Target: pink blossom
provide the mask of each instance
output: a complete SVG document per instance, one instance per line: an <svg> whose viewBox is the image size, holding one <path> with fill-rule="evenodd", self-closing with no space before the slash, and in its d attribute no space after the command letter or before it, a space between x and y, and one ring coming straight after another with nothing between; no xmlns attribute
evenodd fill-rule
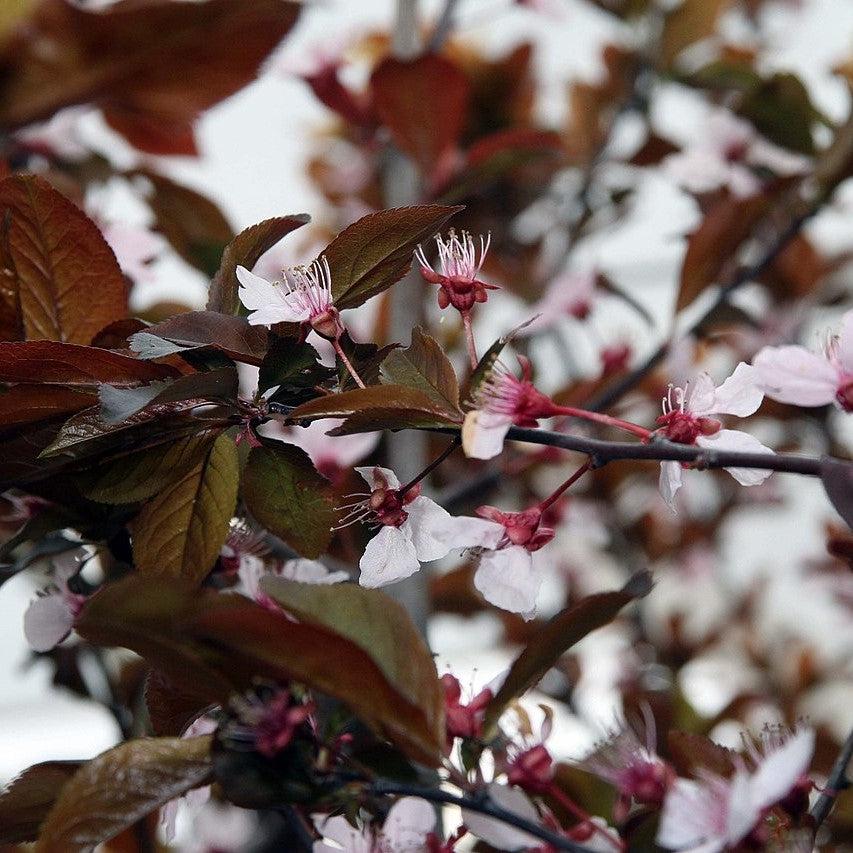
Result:
<svg viewBox="0 0 853 853"><path fill-rule="evenodd" d="M53 583L33 600L24 615L24 634L32 649L38 652L45 652L55 647L69 635L74 626L75 621L86 601L86 596L75 593L68 588L68 581L80 571L82 560L81 551L72 551L61 555L53 560Z"/></svg>
<svg viewBox="0 0 853 853"><path fill-rule="evenodd" d="M532 373L529 361L523 357L519 357L523 378L518 379L499 363L477 390L474 400L474 408L465 415L462 431L462 445L467 456L479 459L491 459L502 451L504 438L512 425L534 427L538 425L538 419L551 416L554 412L554 404L548 397L537 390L530 379Z"/></svg>
<svg viewBox="0 0 853 853"><path fill-rule="evenodd" d="M327 817L313 816L314 824L322 839L314 842L313 853L339 853L343 851L350 853L430 853L435 848L431 843L436 820L435 810L427 801L413 797L403 797L395 802L389 811L382 828L377 831L368 824L359 829L354 827L342 816Z"/></svg>
<svg viewBox="0 0 853 853"><path fill-rule="evenodd" d="M771 807L784 800L801 781L809 766L814 749L815 733L810 729L802 729L788 739L769 744L763 755L757 755L757 767L750 773L741 762L729 779L705 773L700 780L677 779L669 789L664 802L656 842L669 850L687 850L705 853L717 853L737 844L751 835Z"/></svg>
<svg viewBox="0 0 853 853"><path fill-rule="evenodd" d="M548 528L541 527L541 511L535 507L519 512L504 512L494 507L484 506L477 509L477 514L493 523L493 530L486 538L492 539L492 544L481 546L477 551L477 566L474 576L474 585L487 601L500 608L520 613L527 619L531 619L535 614L537 596L543 580L541 572L535 563L533 554L554 538L554 531Z"/></svg>
<svg viewBox="0 0 853 853"><path fill-rule="evenodd" d="M333 304L331 271L326 257L322 257L308 266L297 266L283 270L283 282L270 282L241 266L237 267L236 274L240 284L239 294L242 304L251 311L248 318L250 324L270 326L282 322L306 324L324 338L335 341L344 332L338 312Z"/></svg>
<svg viewBox="0 0 853 853"><path fill-rule="evenodd" d="M482 733L482 725L484 720L486 708L494 695L493 690L487 686L466 703L462 703L462 691L460 683L457 678L450 673L445 673L441 678L441 682L444 693L445 705L445 718L448 746L449 750L454 738L478 738Z"/></svg>
<svg viewBox="0 0 853 853"><path fill-rule="evenodd" d="M663 414L658 419L658 434L675 443L700 446L708 449L757 453L773 453L753 436L740 431L724 429L719 421L710 416L724 414L746 417L754 413L762 402L763 394L757 383L756 371L749 365L739 363L732 375L718 388L705 372L682 389L671 386L663 402ZM682 464L675 461L663 461L661 465L660 489L665 501L673 510L675 497L682 484ZM732 467L726 469L740 484L749 486L761 484L772 472L764 470Z"/></svg>
<svg viewBox="0 0 853 853"><path fill-rule="evenodd" d="M302 448L309 455L317 470L333 482L339 480L342 473L349 470L373 451L381 438L381 432L371 432L340 436L329 435L328 432L343 423L343 419L327 419L312 422L306 427L294 427L274 436Z"/></svg>
<svg viewBox="0 0 853 853"><path fill-rule="evenodd" d="M598 272L593 269L581 271L571 271L558 276L552 281L539 300L529 309L535 318L524 329L522 334L526 336L554 327L566 317L572 317L578 320L585 320L590 314L598 280Z"/></svg>
<svg viewBox="0 0 853 853"><path fill-rule="evenodd" d="M484 239L480 236L480 250L478 255L473 239L469 233L463 231L460 238L452 229L446 241L439 235L435 237L438 249L440 270L438 273L427 260L423 250L419 245L415 252L415 257L421 268L421 273L427 282L439 285L438 304L442 309L451 305L463 314L470 312L475 303L484 303L488 299L487 289L497 289L495 285L487 284L477 279L483 264L490 244L490 235Z"/></svg>
<svg viewBox="0 0 853 853"><path fill-rule="evenodd" d="M656 752L654 740L654 721L650 719L646 722L647 734L647 743L642 745L633 729L625 725L603 742L596 745L594 751L580 762L581 767L609 782L616 788L618 797L614 810L614 819L621 824L628 816L632 802L655 807L660 807L669 788L675 780L675 772Z"/></svg>
<svg viewBox="0 0 853 853"><path fill-rule="evenodd" d="M683 150L666 158L663 163L664 172L690 193L703 194L724 187L735 196L744 197L757 193L762 183L754 169L763 168L781 175L793 174L805 170L807 162L804 158L790 154L762 139L748 122L742 120L725 110L716 110L711 115L701 139Z"/></svg>
<svg viewBox="0 0 853 853"><path fill-rule="evenodd" d="M102 234L113 251L124 274L136 282L149 281L154 277L150 264L164 251L166 244L162 237L145 227L123 223L109 223L102 225Z"/></svg>
<svg viewBox="0 0 853 853"><path fill-rule="evenodd" d="M420 495L418 486L401 493L401 483L392 471L377 466L356 469L372 489L370 494L355 504L345 521L369 521L381 525L380 531L368 544L360 561L361 575L358 583L367 587L378 587L404 579L418 571L421 563L440 559L456 548L479 547L495 539L495 526L477 518L452 516L430 499Z"/></svg>
<svg viewBox="0 0 853 853"><path fill-rule="evenodd" d="M834 402L845 411L853 411L853 311L849 311L843 316L840 335L829 340L822 354L815 353L801 346L766 347L759 352L753 362L762 389L767 396L777 401L806 407L827 405Z"/></svg>

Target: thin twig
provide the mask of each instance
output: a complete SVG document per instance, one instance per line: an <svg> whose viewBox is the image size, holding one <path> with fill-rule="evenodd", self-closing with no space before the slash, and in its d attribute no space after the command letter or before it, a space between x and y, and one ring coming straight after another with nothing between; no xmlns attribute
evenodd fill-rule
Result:
<svg viewBox="0 0 853 853"><path fill-rule="evenodd" d="M433 802L453 805L488 816L528 833L546 842L559 850L572 851L576 853L589 853L589 849L493 803L488 797L457 796L441 790L383 780L377 780L370 783L370 789L375 795L412 796Z"/></svg>
<svg viewBox="0 0 853 853"><path fill-rule="evenodd" d="M431 36L429 40L428 47L429 52L434 53L439 52L450 35L454 25L454 19L458 0L446 0L444 7L436 23Z"/></svg>
<svg viewBox="0 0 853 853"><path fill-rule="evenodd" d="M847 775L847 770L853 757L853 730L851 730L833 766L822 792L810 812L816 830L828 816L832 809L839 793L850 786L850 781Z"/></svg>

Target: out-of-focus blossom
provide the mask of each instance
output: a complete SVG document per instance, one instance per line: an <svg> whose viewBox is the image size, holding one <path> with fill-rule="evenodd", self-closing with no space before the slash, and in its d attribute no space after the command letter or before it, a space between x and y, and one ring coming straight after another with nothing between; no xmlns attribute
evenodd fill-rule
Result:
<svg viewBox="0 0 853 853"><path fill-rule="evenodd" d="M372 489L370 494L356 503L345 522L366 521L382 525L380 531L368 544L360 561L360 585L368 587L378 587L404 579L418 571L421 563L440 559L454 549L487 546L497 540L496 526L477 518L452 516L430 499L420 495L418 486L401 493L401 483L392 471L377 466L356 469Z"/></svg>
<svg viewBox="0 0 853 853"><path fill-rule="evenodd" d="M165 250L166 242L163 237L142 226L115 222L101 225L102 235L114 252L122 272L135 282L150 281L155 276L150 265Z"/></svg>
<svg viewBox="0 0 853 853"><path fill-rule="evenodd" d="M665 799L656 840L664 848L679 851L701 851L705 853L718 853L747 839L756 829L768 809L784 800L799 785L808 769L814 749L814 730L804 728L786 740L773 743L759 756L754 770L750 772L741 764L728 779L708 773L699 781L679 779L670 787Z"/></svg>
<svg viewBox="0 0 853 853"><path fill-rule="evenodd" d="M484 239L480 236L480 250L478 255L472 236L464 231L459 237L452 229L446 241L439 234L436 239L439 256L439 271L436 271L427 259L421 245L415 250L415 258L421 267L421 273L425 280L440 287L437 304L443 309L451 305L463 314L468 314L476 303L483 303L488 299L488 289L497 289L496 286L482 282L478 278L490 245L490 235Z"/></svg>
<svg viewBox="0 0 853 853"><path fill-rule="evenodd" d="M74 623L86 601L86 596L73 592L68 585L69 580L81 570L82 556L79 551L70 551L53 559L53 583L33 600L24 615L24 634L31 648L39 652L49 651L65 639L74 627Z"/></svg>
<svg viewBox="0 0 853 853"><path fill-rule="evenodd" d="M343 419L326 419L312 422L306 427L295 427L283 430L276 437L300 447L309 455L317 470L333 482L339 480L342 472L348 471L357 463L361 461L375 449L381 437L381 432L371 432L340 436L332 436L327 433L343 423Z"/></svg>
<svg viewBox="0 0 853 853"><path fill-rule="evenodd" d="M175 825L179 807L182 803L197 808L206 802L210 796L210 785L191 790L181 797L169 801L160 809L159 820L161 831L167 843L173 843L175 836ZM185 739L202 736L213 733L217 727L217 722L207 714L203 714L192 722L180 736Z"/></svg>
<svg viewBox="0 0 853 853"><path fill-rule="evenodd" d="M807 407L827 405L834 402L845 411L853 412L853 311L849 311L843 316L840 334L828 341L823 353L815 353L801 346L766 347L759 352L753 362L762 389L767 396L777 401Z"/></svg>
<svg viewBox="0 0 853 853"><path fill-rule="evenodd" d="M300 323L309 326L321 336L330 340L337 340L344 331L337 308L333 305L331 272L326 258L322 257L308 266L292 267L283 271L283 282L270 282L241 266L237 267L236 274L240 284L239 295L242 304L251 311L248 317L249 324L270 326L282 322Z"/></svg>
<svg viewBox="0 0 853 853"><path fill-rule="evenodd" d="M565 20L568 15L567 5L564 0L515 0L516 5L547 16L557 20Z"/></svg>
<svg viewBox="0 0 853 853"><path fill-rule="evenodd" d="M498 363L489 376L481 384L474 397L474 408L465 414L462 431L463 449L468 457L480 459L491 459L502 451L504 439L511 426L536 427L539 419L551 416L554 412L554 404L548 397L536 389L531 380L532 373L529 359L519 357L523 377L519 379Z"/></svg>
<svg viewBox="0 0 853 853"><path fill-rule="evenodd" d="M599 274L595 269L580 271L570 271L556 277L550 284L540 299L529 308L534 318L519 333L525 337L556 326L562 320L570 316L580 321L586 319L591 312Z"/></svg>
<svg viewBox="0 0 853 853"><path fill-rule="evenodd" d="M91 152L82 140L79 130L80 120L90 110L78 108L68 108L55 113L47 122L27 127L15 133L15 141L32 151L69 162L79 162L87 158Z"/></svg>
<svg viewBox="0 0 853 853"><path fill-rule="evenodd" d="M257 557L250 557L240 561L238 573L239 581L239 590L245 595L260 604L274 610L280 610L279 606L263 592L260 586L261 579L266 576L278 577L302 583L321 585L328 585L348 581L349 575L344 571L329 571L325 565L318 561L301 558L284 561L279 561L269 564Z"/></svg>
<svg viewBox="0 0 853 853"><path fill-rule="evenodd" d="M504 512L492 506L484 506L477 509L477 514L492 523L493 529L486 538L492 539L492 545L482 545L477 552L477 566L474 576L474 585L487 601L503 609L522 614L526 620L535 616L537 596L543 580L542 575L534 560L534 553L554 538L554 530L541 526L541 511L535 507L519 512Z"/></svg>
<svg viewBox="0 0 853 853"><path fill-rule="evenodd" d="M669 788L675 780L675 772L656 752L654 740L654 721L650 718L646 721L647 743L642 745L633 729L626 724L596 746L593 752L580 762L581 767L609 782L617 790L617 799L614 809L614 820L621 824L628 816L633 802L657 808L660 807Z"/></svg>
<svg viewBox="0 0 853 853"><path fill-rule="evenodd" d="M712 415L730 415L746 417L754 413L761 404L763 397L755 371L751 366L741 363L720 387L716 387L710 377L704 372L684 388L671 387L663 402L663 414L658 418L659 434L676 443L699 446L715 450L757 453L773 453L753 436L741 431L724 429ZM661 466L660 489L665 501L673 510L675 497L682 483L682 464L675 461L662 461ZM749 486L762 483L772 472L766 470L731 467L726 469L740 484Z"/></svg>
<svg viewBox="0 0 853 853"><path fill-rule="evenodd" d="M473 835L499 850L509 851L539 849L542 844L541 839L506 823L479 813L463 809L462 814L463 823ZM540 825L540 819L535 806L525 793L520 789L493 782L487 788L489 799L495 804L519 817Z"/></svg>
<svg viewBox="0 0 853 853"><path fill-rule="evenodd" d="M736 117L726 110L717 110L712 114L700 139L681 152L668 156L663 162L663 171L684 188L694 194L707 193L723 187L737 197L746 197L760 190L762 182L756 170L765 168L777 175L796 174L808 167L805 158L788 153L761 138L749 123Z"/></svg>
<svg viewBox="0 0 853 853"><path fill-rule="evenodd" d="M342 816L327 817L313 816L315 827L322 839L314 842L313 853L339 853L343 851L350 853L430 853L436 848L430 844L436 820L435 810L427 801L413 797L404 797L394 802L381 829L375 830L368 824L359 829L354 827Z"/></svg>

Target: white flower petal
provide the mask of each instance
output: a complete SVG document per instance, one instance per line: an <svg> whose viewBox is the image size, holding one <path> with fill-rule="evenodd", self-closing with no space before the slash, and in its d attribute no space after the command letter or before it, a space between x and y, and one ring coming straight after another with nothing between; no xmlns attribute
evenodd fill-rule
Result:
<svg viewBox="0 0 853 853"><path fill-rule="evenodd" d="M691 780L678 778L666 793L655 842L664 848L677 851L689 850L693 853L700 850L706 853L718 853L726 847L724 838L712 838L719 833L717 829L716 810L722 806L703 785Z"/></svg>
<svg viewBox="0 0 853 853"><path fill-rule="evenodd" d="M522 546L510 546L499 550L484 552L481 556L474 577L474 584L486 600L500 608L532 617L535 611L537 595L542 583L541 573L535 568L532 555Z"/></svg>
<svg viewBox="0 0 853 853"><path fill-rule="evenodd" d="M751 785L749 774L738 768L731 779L727 807L725 840L730 845L734 845L748 835L761 817L761 809L756 809L750 795Z"/></svg>
<svg viewBox="0 0 853 853"><path fill-rule="evenodd" d="M67 581L77 574L80 570L84 553L81 549L75 549L58 555L52 559L53 576L56 584L62 588L67 587Z"/></svg>
<svg viewBox="0 0 853 853"><path fill-rule="evenodd" d="M72 612L60 593L53 593L35 598L24 614L24 631L27 641L32 649L38 652L46 652L53 648L68 636L73 627L74 619Z"/></svg>
<svg viewBox="0 0 853 853"><path fill-rule="evenodd" d="M675 498L678 491L681 488L683 476L683 470L681 464L675 461L662 461L659 482L659 486L660 492L664 500L673 512L676 512Z"/></svg>
<svg viewBox="0 0 853 853"><path fill-rule="evenodd" d="M504 537L505 531L503 526L489 520L468 516L461 516L452 518L453 524L452 547L461 549L479 547L491 549L495 549Z"/></svg>
<svg viewBox="0 0 853 853"><path fill-rule="evenodd" d="M366 482L371 489L375 489L380 487L395 490L400 488L401 484L394 472L387 468L376 466L355 467L355 470Z"/></svg>
<svg viewBox="0 0 853 853"><path fill-rule="evenodd" d="M349 853L370 853L373 849L373 840L371 831L366 827L361 830L354 829L343 816L326 817L314 816L313 821L318 832L333 844L326 844L324 840L315 841L313 847L313 853L340 853L345 850Z"/></svg>
<svg viewBox="0 0 853 853"><path fill-rule="evenodd" d="M426 850L426 836L435 828L436 814L434 807L425 800L415 797L403 797L394 804L389 811L381 832L381 839L385 846L380 845L382 850L387 849L396 853L419 853Z"/></svg>
<svg viewBox="0 0 853 853"><path fill-rule="evenodd" d="M815 744L815 731L804 727L777 748L769 751L759 765L750 780L750 798L754 808L759 812L777 803L789 793L798 779L808 771L813 756Z"/></svg>
<svg viewBox="0 0 853 853"><path fill-rule="evenodd" d="M359 579L360 585L372 588L383 586L406 578L417 572L420 566L415 547L410 538L410 531L386 525L379 532L368 544L360 561L361 575Z"/></svg>
<svg viewBox="0 0 853 853"><path fill-rule="evenodd" d="M531 848L539 848L542 843L540 839L494 818L464 809L462 809L462 819L464 824L472 834L493 847L506 851L525 850ZM492 782L488 787L490 798L497 805L519 817L526 819L534 823L540 823L535 807L525 793L519 789Z"/></svg>
<svg viewBox="0 0 853 853"><path fill-rule="evenodd" d="M329 585L349 580L348 572L343 571L330 572L324 564L318 561L300 558L287 561L283 564L279 573L283 577L301 583L324 585Z"/></svg>
<svg viewBox="0 0 853 853"><path fill-rule="evenodd" d="M251 325L272 325L279 322L301 322L309 319L310 311L302 301L292 299L283 287L254 274L242 266L238 266L236 272L240 287L238 293L242 304L252 312L247 319Z"/></svg>
<svg viewBox="0 0 853 853"><path fill-rule="evenodd" d="M703 372L698 375L689 384L685 404L686 411L698 416L709 415L715 411L716 389L713 381L709 375Z"/></svg>
<svg viewBox="0 0 853 853"><path fill-rule="evenodd" d="M462 443L464 452L468 457L483 460L494 458L502 452L504 439L513 421L507 416L478 410L474 410L467 413L464 420L462 430Z"/></svg>
<svg viewBox="0 0 853 853"><path fill-rule="evenodd" d="M402 526L409 529L412 541L419 561L426 562L439 559L447 555L453 547L452 540L456 530L455 520L447 511L425 496L420 496L405 506L408 517Z"/></svg>
<svg viewBox="0 0 853 853"><path fill-rule="evenodd" d="M760 385L760 378L754 367L745 363L741 362L737 366L732 374L715 390L713 408L710 414L728 414L740 417L746 417L754 413L760 407L764 395Z"/></svg>
<svg viewBox="0 0 853 853"><path fill-rule="evenodd" d="M699 436L696 441L699 446L714 450L732 451L736 452L773 454L772 450L764 445L755 437L742 431L723 429L711 436ZM749 486L757 485L763 482L772 474L772 470L734 467L724 469L742 485Z"/></svg>
<svg viewBox="0 0 853 853"><path fill-rule="evenodd" d="M766 396L777 401L806 407L827 405L835 400L838 387L838 375L836 370L825 357L814 353L801 346L783 346L779 347L765 347L755 356L753 363Z"/></svg>

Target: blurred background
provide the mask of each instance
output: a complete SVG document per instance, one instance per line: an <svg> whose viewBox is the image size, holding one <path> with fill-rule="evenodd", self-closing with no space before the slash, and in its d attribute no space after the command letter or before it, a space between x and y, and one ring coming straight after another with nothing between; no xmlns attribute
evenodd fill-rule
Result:
<svg viewBox="0 0 853 853"><path fill-rule="evenodd" d="M619 585L637 567L653 566L657 584L636 618L620 620L579 643L561 672L553 671L528 705L550 698L556 713L550 749L560 759L580 758L624 711L630 694L668 694L665 713L709 731L717 741L738 746L742 729L807 717L824 731L826 756L853 726L853 588L849 572L827 552L827 538L846 541L817 481L780 476L736 499L723 478L688 475L681 514L674 517L659 498L653 472L609 484L610 471L562 510L557 540L542 558L550 560L539 611L547 617L571 598ZM549 320L560 311L524 285L527 273L565 257L544 280L593 278L589 313L567 311L524 343L543 391L570 396L599 377L604 350L622 346L633 364L704 311L703 297L672 321L688 237L708 211L692 181L710 167L702 159L714 135L728 133L726 101L664 74L644 90L645 108L619 113L595 164L594 222L568 250L562 241L578 218L572 205L587 172L575 163L528 174L510 225L518 245L536 246L536 260L497 255L489 280L518 279L492 297L476 319L481 348L542 308ZM312 257L338 230L376 206L369 146L359 144L304 80L330 60L343 57L340 77L354 92L362 88L399 9L393 1L307 2L297 24L251 84L203 114L196 127L199 157L143 155L110 127L97 107L75 107L24 133L48 146L66 145L69 161L98 154L124 173L142 170L168 177L216 202L234 232L271 216L308 212L314 223L272 250L257 268L268 273ZM582 0L462 0L457 4L452 50L471 67L492 68L496 87L529 89L528 124L558 134L567 147L581 138L578 86L600 87L609 79L606 46L636 50L647 36L636 23ZM22 632L22 614L45 577L37 564L0 587L0 783L38 760L91 757L120 738L113 715L62 683L62 654L41 658L28 650ZM853 3L847 0L733 4L719 19L711 47L700 48L688 67L701 68L721 49L748 54L755 72L795 74L823 119L813 129L818 152L850 112L850 84L838 70L853 52ZM758 322L722 346L692 337L668 359L668 380L682 381L704 367L719 377L761 343L794 338L812 345L849 305L853 191L848 181L807 229L809 245L822 260L821 285L793 312L758 287L745 287L735 301L748 317L779 321L772 330ZM85 207L112 231L120 261L124 245L136 311L165 312L164 303L203 308L208 278L170 246L138 180L115 176L86 184ZM432 580L428 638L440 661L473 693L507 666L526 628L490 609L476 607L456 588L458 562L437 567ZM812 418L755 418L753 432L772 445L850 455L853 430L840 413L828 412L823 424ZM508 486L502 496L505 503L553 489L570 468L561 460L529 469L523 486ZM808 156L768 144L767 165L781 174L808 168ZM384 321L376 300L346 322L366 340ZM446 335L449 350L459 342L455 318L443 318L428 293L426 322ZM424 27L437 19L445 3L422 1L417 8ZM84 657L73 664L96 683L99 669ZM473 473L458 468L440 488L451 489ZM48 170L50 158L34 153L29 167ZM644 148L650 139L667 141L656 153ZM644 401L638 410L654 418L654 405ZM424 105L427 121L436 105Z"/></svg>

